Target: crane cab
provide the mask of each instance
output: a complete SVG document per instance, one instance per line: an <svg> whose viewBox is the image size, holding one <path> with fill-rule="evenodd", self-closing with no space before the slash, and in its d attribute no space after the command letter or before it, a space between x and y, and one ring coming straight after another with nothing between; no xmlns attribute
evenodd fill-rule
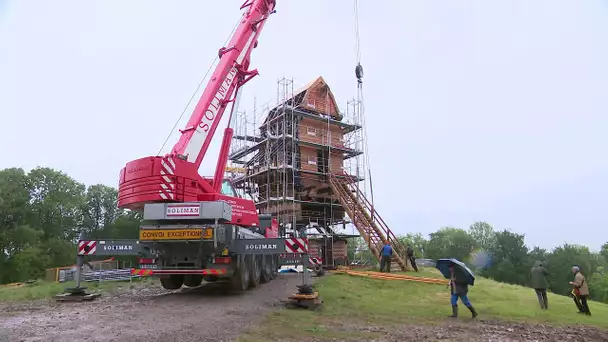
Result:
<svg viewBox="0 0 608 342"><path fill-rule="evenodd" d="M229 179L224 179L222 183L221 190L220 189L221 194L229 196L238 198L242 198L238 192L235 189L231 180Z"/></svg>

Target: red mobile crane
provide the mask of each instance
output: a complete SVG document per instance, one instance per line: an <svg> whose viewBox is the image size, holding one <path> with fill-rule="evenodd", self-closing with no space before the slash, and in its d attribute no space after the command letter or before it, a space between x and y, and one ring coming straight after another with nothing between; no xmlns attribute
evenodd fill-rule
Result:
<svg viewBox="0 0 608 342"><path fill-rule="evenodd" d="M307 242L305 238L279 238L277 220L269 215L258 214L253 201L238 197L229 181L223 179L233 132L229 126L225 129L219 157L213 179L201 177L198 171L227 105L233 103L232 112L237 108L242 86L258 74L257 70L249 70L250 56L268 17L274 12L276 0L247 0L240 8L246 10L228 46L219 49L219 62L178 141L169 154L163 157L155 156L130 161L120 172L118 206L143 212L144 221L139 231L139 240L101 241L87 241L82 234L77 255L140 255L140 268L160 277L162 286L168 289L177 289L183 286L199 286L203 280L228 282L236 290L244 290L275 278L280 261L278 256L285 253L307 253Z"/></svg>
<svg viewBox="0 0 608 342"><path fill-rule="evenodd" d="M242 86L258 74L257 69L249 70L251 52L257 45L258 38L270 14L274 13L276 0L247 0L240 9L248 8L227 47L219 49L220 60L192 114L178 141L169 154L163 157L155 156L138 159L127 163L120 173L118 199L118 207L139 210L147 203L187 202L192 201L227 201L232 207L232 219L230 223L242 226L257 226L259 221L254 203L250 200L236 197L234 190L228 181L223 181L224 170L227 163L230 144L233 132L229 126L225 129L219 157L213 179L201 177L198 171L227 105L233 101L233 112L237 106Z"/></svg>

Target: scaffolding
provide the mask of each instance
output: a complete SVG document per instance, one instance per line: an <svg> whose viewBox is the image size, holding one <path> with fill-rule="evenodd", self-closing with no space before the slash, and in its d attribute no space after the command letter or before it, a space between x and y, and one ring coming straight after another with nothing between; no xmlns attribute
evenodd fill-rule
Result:
<svg viewBox="0 0 608 342"><path fill-rule="evenodd" d="M227 172L238 192L254 201L259 212L276 215L286 235L294 235L299 231L306 230L310 239L323 240L327 251L331 250L337 233L345 235L349 222L345 216L345 210L331 188L328 177L330 173L341 178L345 175L363 184L365 167L362 155L364 145L360 111L356 100L348 101L346 111L340 110L329 88L320 76L301 89L294 90L294 79L282 78L277 81L276 101L272 106L270 102L259 105L254 99L254 109L250 112L239 112L234 119L234 133Z"/></svg>

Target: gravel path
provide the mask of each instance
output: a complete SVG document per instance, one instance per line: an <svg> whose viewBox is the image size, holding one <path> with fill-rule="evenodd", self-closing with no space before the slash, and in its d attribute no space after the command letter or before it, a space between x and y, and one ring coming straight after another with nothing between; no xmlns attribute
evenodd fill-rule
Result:
<svg viewBox="0 0 608 342"><path fill-rule="evenodd" d="M293 274L280 274L277 279L241 294L225 294L215 286L208 285L197 288L168 292L159 286L143 287L136 285L134 289L122 290L115 294L103 296L93 302L81 303L31 302L22 304L0 305L0 341L126 341L131 342L148 341L231 341L250 326L260 321L268 311L276 307L292 293L296 291L296 287L301 281L301 275Z"/></svg>

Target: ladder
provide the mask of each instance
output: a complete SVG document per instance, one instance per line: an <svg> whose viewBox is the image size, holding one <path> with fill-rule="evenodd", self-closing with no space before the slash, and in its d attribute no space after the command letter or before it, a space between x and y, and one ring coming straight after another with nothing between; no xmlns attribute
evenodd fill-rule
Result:
<svg viewBox="0 0 608 342"><path fill-rule="evenodd" d="M329 173L329 182L334 192L337 196L341 204L357 229L366 242L372 254L380 261L382 248L389 240L393 248L393 254L392 261L397 263L403 272L407 270L406 253L406 248L395 236L364 194L356 185L357 181L347 174L335 174Z"/></svg>

